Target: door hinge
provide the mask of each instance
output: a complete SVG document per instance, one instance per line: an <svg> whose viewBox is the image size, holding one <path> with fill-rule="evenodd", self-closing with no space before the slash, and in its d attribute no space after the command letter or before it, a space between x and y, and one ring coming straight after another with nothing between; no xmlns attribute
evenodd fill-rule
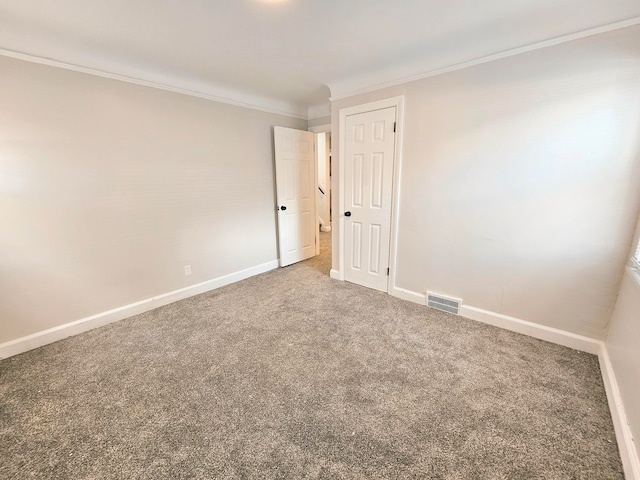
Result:
<svg viewBox="0 0 640 480"><path fill-rule="evenodd" d="M396 122L394 122L393 132L395 133L396 131Z"/></svg>
<svg viewBox="0 0 640 480"><path fill-rule="evenodd" d="M388 266L387 271L387 275L388 277L390 273L390 269Z"/></svg>

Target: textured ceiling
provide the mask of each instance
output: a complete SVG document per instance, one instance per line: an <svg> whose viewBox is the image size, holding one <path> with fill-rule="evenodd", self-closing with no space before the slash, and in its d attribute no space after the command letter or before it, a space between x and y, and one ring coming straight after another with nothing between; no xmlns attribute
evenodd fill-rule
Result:
<svg viewBox="0 0 640 480"><path fill-rule="evenodd" d="M282 0L278 2L259 0L0 0L0 49L43 58L222 98L239 99L248 104L271 105L282 111L302 112L309 106L327 101L329 94L342 94L409 77L512 49L601 26L640 17L640 0L397 0Z"/></svg>

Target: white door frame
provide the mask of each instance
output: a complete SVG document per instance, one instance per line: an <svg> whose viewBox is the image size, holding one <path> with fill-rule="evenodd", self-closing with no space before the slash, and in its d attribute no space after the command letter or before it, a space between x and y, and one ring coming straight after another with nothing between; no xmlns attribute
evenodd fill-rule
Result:
<svg viewBox="0 0 640 480"><path fill-rule="evenodd" d="M315 126L308 128L308 131L316 133L330 132L331 130L331 124L325 124L321 125Z"/></svg>
<svg viewBox="0 0 640 480"><path fill-rule="evenodd" d="M334 213L334 222L337 216L338 221L339 269L331 271L331 277L344 281L344 230L345 226L344 209L344 197L345 183L344 160L346 156L346 117L352 115L378 110L390 107L396 107L396 132L394 158L393 187L391 217L389 266L390 270L387 288L387 293L398 296L395 285L397 252L398 223L400 203L400 187L402 156L404 111L405 96L403 95L382 100L346 108L339 110L339 148L338 171L339 176L338 211Z"/></svg>
<svg viewBox="0 0 640 480"><path fill-rule="evenodd" d="M331 123L327 124L324 124L311 127L308 127L308 131L313 133L317 135L317 134L322 133L331 132ZM317 236L316 241L316 255L320 255L320 243L319 232L320 231L316 232ZM316 171L318 167L317 145L317 141L315 144ZM316 202L316 217L319 218L318 214L319 210L318 202ZM331 189L331 185L329 185L329 189Z"/></svg>

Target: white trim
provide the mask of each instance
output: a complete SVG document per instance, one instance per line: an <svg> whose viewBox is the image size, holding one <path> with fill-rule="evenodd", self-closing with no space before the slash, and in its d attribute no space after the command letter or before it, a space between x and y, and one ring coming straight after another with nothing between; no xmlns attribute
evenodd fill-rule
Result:
<svg viewBox="0 0 640 480"><path fill-rule="evenodd" d="M546 341L593 354L599 354L603 341L559 329L535 323L498 313L462 304L459 315L466 318ZM398 287L394 287L389 293L393 296L419 304L426 305L426 295Z"/></svg>
<svg viewBox="0 0 640 480"><path fill-rule="evenodd" d="M344 281L344 277L343 276L339 270L331 269L330 272L330 278L337 280Z"/></svg>
<svg viewBox="0 0 640 480"><path fill-rule="evenodd" d="M272 261L177 290L156 296L94 315L0 344L0 359L10 357L108 324L196 295L269 271L278 267L277 259Z"/></svg>
<svg viewBox="0 0 640 480"><path fill-rule="evenodd" d="M339 270L341 274L341 280L344 280L344 192L345 188L344 177L344 159L346 155L346 117L354 115L392 107L396 107L396 133L394 151L393 194L391 212L389 265L390 273L387 285L388 294L395 283L395 271L397 251L397 235L400 201L400 181L402 158L402 140L403 136L404 104L405 97L402 95L390 98L345 108L339 110L339 146L338 169L339 174L338 209L337 213L339 228L338 236L339 260ZM334 213L334 223L336 216Z"/></svg>
<svg viewBox="0 0 640 480"><path fill-rule="evenodd" d="M331 132L331 124L322 124L324 125L320 125L308 127L308 131L315 133Z"/></svg>
<svg viewBox="0 0 640 480"><path fill-rule="evenodd" d="M318 155L317 134L314 133L313 137L314 153L314 179L313 192L315 220L314 222L315 226L315 254L316 256L320 254L320 232L319 225L318 221L320 217L319 215L318 194L317 189L319 185L318 182Z"/></svg>
<svg viewBox="0 0 640 480"><path fill-rule="evenodd" d="M396 285L397 248L398 242L399 226L400 206L401 200L400 191L402 166L403 146L404 118L404 106L405 96L400 96L393 99L396 103L396 128L393 182L390 241L389 272L388 291L394 289Z"/></svg>
<svg viewBox="0 0 640 480"><path fill-rule="evenodd" d="M603 343L598 356L602 375L615 432L619 451L623 465L626 480L640 480L640 460L638 457L638 452L635 446L616 378L614 370L605 344Z"/></svg>
<svg viewBox="0 0 640 480"><path fill-rule="evenodd" d="M395 297L415 303L423 305L426 305L426 295L415 292L394 286L392 283L389 294Z"/></svg>
<svg viewBox="0 0 640 480"><path fill-rule="evenodd" d="M63 69L124 82L153 88L195 97L217 102L279 115L308 120L306 108L287 102L265 98L258 98L252 95L227 89L217 88L219 92L215 94L201 92L166 84L103 71L18 52L0 48L0 55L29 62Z"/></svg>
<svg viewBox="0 0 640 480"><path fill-rule="evenodd" d="M523 334L539 339L589 353L594 354L598 354L600 350L601 341L588 337L570 332L512 317L498 313L485 310L463 304L460 309L460 316L505 329L511 331Z"/></svg>
<svg viewBox="0 0 640 480"><path fill-rule="evenodd" d="M332 95L330 100L333 101L369 92L451 72L533 51L592 36L633 26L640 24L640 17L635 17L626 20L554 38L520 47L481 57L468 61L410 76L361 88L349 89L346 86L340 93L340 82L335 82L329 85L331 92L337 92Z"/></svg>

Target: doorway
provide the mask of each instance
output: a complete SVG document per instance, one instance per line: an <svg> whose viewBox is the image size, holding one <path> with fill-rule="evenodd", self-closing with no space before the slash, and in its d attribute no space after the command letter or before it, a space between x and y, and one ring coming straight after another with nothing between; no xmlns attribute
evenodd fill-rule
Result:
<svg viewBox="0 0 640 480"><path fill-rule="evenodd" d="M318 221L321 232L331 232L331 164L331 132L316 133L318 180Z"/></svg>

